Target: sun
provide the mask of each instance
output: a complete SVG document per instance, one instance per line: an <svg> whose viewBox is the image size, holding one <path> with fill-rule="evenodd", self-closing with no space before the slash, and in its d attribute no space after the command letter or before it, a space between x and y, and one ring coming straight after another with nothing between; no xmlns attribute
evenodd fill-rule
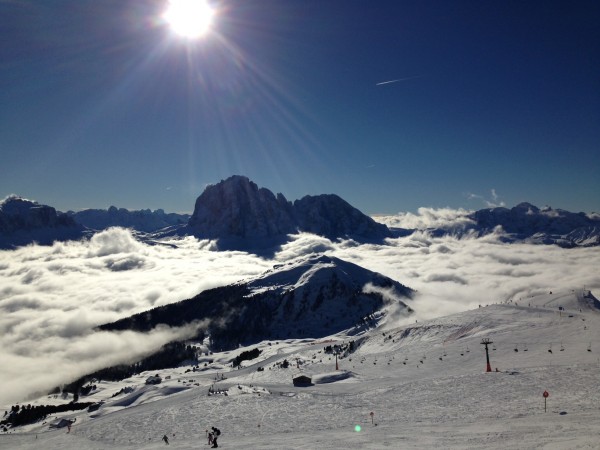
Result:
<svg viewBox="0 0 600 450"><path fill-rule="evenodd" d="M169 4L163 16L163 18L170 26L175 33L183 37L190 39L195 39L205 35L210 28L215 12L205 0L169 0Z"/></svg>

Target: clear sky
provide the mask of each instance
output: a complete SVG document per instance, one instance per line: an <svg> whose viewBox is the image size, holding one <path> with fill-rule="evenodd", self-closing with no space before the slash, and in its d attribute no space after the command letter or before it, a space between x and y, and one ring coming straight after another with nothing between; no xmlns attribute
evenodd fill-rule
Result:
<svg viewBox="0 0 600 450"><path fill-rule="evenodd" d="M15 193L64 210L115 206L189 212L205 186L235 174L246 175L256 183L293 200L308 194L335 193L368 214L417 210L420 206L480 209L488 202L511 205L524 201L576 211L600 211L600 4L595 0L560 1L226 0L211 2L217 13L207 34L195 40L179 37L162 19L168 0L0 0L0 197Z"/></svg>

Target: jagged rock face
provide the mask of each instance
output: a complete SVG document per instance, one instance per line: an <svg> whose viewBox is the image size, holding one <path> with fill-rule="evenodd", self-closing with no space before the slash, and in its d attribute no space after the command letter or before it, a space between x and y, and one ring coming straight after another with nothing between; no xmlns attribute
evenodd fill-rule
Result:
<svg viewBox="0 0 600 450"><path fill-rule="evenodd" d="M336 195L307 196L294 202L294 209L301 230L330 238L349 236L357 236L369 238L382 238L391 236L389 229L384 225L378 223L358 210Z"/></svg>
<svg viewBox="0 0 600 450"><path fill-rule="evenodd" d="M161 324L180 326L197 320L212 319L208 330L213 344L218 348L235 348L241 343L245 344L270 339L322 337L344 330L353 329L357 332L366 326L375 325L370 322L373 314L385 314L384 307L393 305L409 315L413 311L398 298L410 298L414 291L394 280L351 263L332 257L317 255L277 266L259 277L231 285L205 291L191 299L157 308L99 328L107 330L131 330L147 331ZM386 298L377 288L386 290Z"/></svg>
<svg viewBox="0 0 600 450"><path fill-rule="evenodd" d="M197 236L207 238L232 237L260 238L288 234L296 231L290 204L281 193L276 197L268 190L263 188L259 189L255 183L251 182L247 177L235 176L218 184L207 187L196 201L194 212L189 222L189 226Z"/></svg>
<svg viewBox="0 0 600 450"><path fill-rule="evenodd" d="M75 226L75 222L67 216L63 214L57 214L56 210L49 206L40 204L18 197L9 197L0 206L0 231L5 232L13 232L19 230L30 230L39 228L50 227Z"/></svg>
<svg viewBox="0 0 600 450"><path fill-rule="evenodd" d="M81 237L83 229L80 225L76 224L74 220L65 214L57 212L54 208L18 197L12 196L0 203L0 248L11 248L28 244L35 241L44 244L49 244L55 240L74 239Z"/></svg>
<svg viewBox="0 0 600 450"><path fill-rule="evenodd" d="M275 195L267 189L258 187L246 177L234 176L215 185L209 186L196 201L194 212L189 222L189 227L196 236L206 238L224 238L229 237L252 238L265 238L284 235L302 230L331 238L350 236L357 236L367 238L380 238L392 235L385 225L378 223L335 195L307 196L291 205L282 194Z"/></svg>

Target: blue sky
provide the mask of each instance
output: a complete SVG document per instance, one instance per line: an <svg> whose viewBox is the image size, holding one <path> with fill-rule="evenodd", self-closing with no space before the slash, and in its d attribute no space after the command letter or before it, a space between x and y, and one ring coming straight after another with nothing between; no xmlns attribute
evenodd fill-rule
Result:
<svg viewBox="0 0 600 450"><path fill-rule="evenodd" d="M308 194L335 193L368 214L417 210L419 206L480 209L489 202L511 206L522 201L577 211L600 211L600 8L598 1L401 1L225 0L212 3L218 12L209 34L193 42L175 35L161 19L167 0L0 0L0 197L15 193L64 210L114 205L134 209L147 208L188 213L205 186L235 174L246 175L256 183L293 200Z"/></svg>

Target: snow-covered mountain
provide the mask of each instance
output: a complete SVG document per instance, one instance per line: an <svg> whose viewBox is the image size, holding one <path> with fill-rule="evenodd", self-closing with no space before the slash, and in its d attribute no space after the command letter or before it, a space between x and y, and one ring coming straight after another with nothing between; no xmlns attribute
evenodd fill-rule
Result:
<svg viewBox="0 0 600 450"><path fill-rule="evenodd" d="M178 225L186 225L190 217L190 214L165 213L163 209L158 209L154 211L149 209L132 211L122 208L118 208L111 206L107 210L101 209L88 209L76 212L68 211L67 214L73 218L76 222L92 230L101 230L115 226L132 229L143 232L153 232L168 227Z"/></svg>
<svg viewBox="0 0 600 450"><path fill-rule="evenodd" d="M138 374L119 382L96 380L80 401L95 403L88 409L53 414L44 420L0 434L0 448L13 450L46 449L138 450L166 448L162 438L167 434L171 448L191 450L206 443L205 429L215 426L222 431L218 447L232 449L353 448L474 449L597 449L600 426L598 419L598 347L600 343L600 305L590 291L575 290L540 294L425 321L383 328L374 323L357 337L341 333L318 339L266 340L250 347L255 356L234 367L232 361L250 348L220 352L200 342L193 343L199 358L176 368ZM30 400L32 406L66 404L74 396L54 394ZM486 372L487 362L483 339L489 339L488 352L492 372ZM311 383L296 387L292 380L301 375ZM48 428L64 424L67 419L73 428ZM259 288L268 287L257 279ZM159 384L148 383L158 378ZM19 413L11 410L8 417Z"/></svg>
<svg viewBox="0 0 600 450"><path fill-rule="evenodd" d="M343 237L355 237L361 239L380 239L391 236L389 229L361 212L336 195L307 196L291 204L282 194L275 195L266 188L260 188L245 176L233 176L214 185L208 186L196 201L194 212L185 231L198 237L211 239L220 238L262 239L279 237L300 231L305 231L333 239Z"/></svg>
<svg viewBox="0 0 600 450"><path fill-rule="evenodd" d="M201 335L208 335L216 348L237 348L240 344L247 345L267 339L302 338L316 338L353 328L361 330L375 317L384 316L391 308L395 313L409 315L412 311L400 298L408 299L414 291L389 278L356 265L333 257L315 255L277 266L262 276L230 285L204 291L193 298L147 311L99 328L103 330L123 330L148 331L161 324L178 327L196 321L210 321Z"/></svg>
<svg viewBox="0 0 600 450"><path fill-rule="evenodd" d="M50 244L55 240L80 239L86 227L89 234L115 225L139 231L141 239L147 238L151 241L175 235L218 240L218 249L240 249L249 250L273 248L287 241L288 235L303 232L311 233L331 239L350 238L360 241L373 241L382 242L385 238L405 236L422 229L396 227L394 217L379 220L390 224L391 228L362 213L337 195L329 194L309 196L290 202L280 193L276 195L265 188L260 188L245 176L233 176L209 187L197 198L193 215L166 213L162 209L130 211L112 206L107 210L91 209L63 214L48 206L13 196L0 203L0 248L12 248L34 242ZM540 208L528 203L522 203L512 208L498 207L463 213L454 220L425 230L435 236L478 237L493 233L506 243L519 242L539 244L555 244L563 247L600 246L600 214L575 213L548 207Z"/></svg>
<svg viewBox="0 0 600 450"><path fill-rule="evenodd" d="M475 212L471 216L475 223L475 229L479 232L485 234L493 231L496 227L501 226L506 233L513 235L515 239L531 241L537 243L554 243L562 246L593 245L600 245L600 216L591 216L584 213L574 213L560 209L554 209L547 207L541 209L529 203L521 203L510 209L501 207L480 210Z"/></svg>
<svg viewBox="0 0 600 450"><path fill-rule="evenodd" d="M512 208L498 207L484 209L462 215L438 227L425 229L434 236L454 235L459 237L468 236L475 237L487 235L493 233L498 235L500 239L508 243L519 242L538 244L554 244L568 248L582 246L595 246L600 245L600 214L574 213L560 209L553 209L547 206L541 209L529 203L523 202ZM417 229L392 228L396 236L409 235Z"/></svg>
<svg viewBox="0 0 600 450"><path fill-rule="evenodd" d="M72 218L65 214L59 213L52 207L45 205L16 196L10 196L0 203L0 249L9 249L35 242L45 245L60 240L80 239L83 235L84 227L76 223Z"/></svg>

